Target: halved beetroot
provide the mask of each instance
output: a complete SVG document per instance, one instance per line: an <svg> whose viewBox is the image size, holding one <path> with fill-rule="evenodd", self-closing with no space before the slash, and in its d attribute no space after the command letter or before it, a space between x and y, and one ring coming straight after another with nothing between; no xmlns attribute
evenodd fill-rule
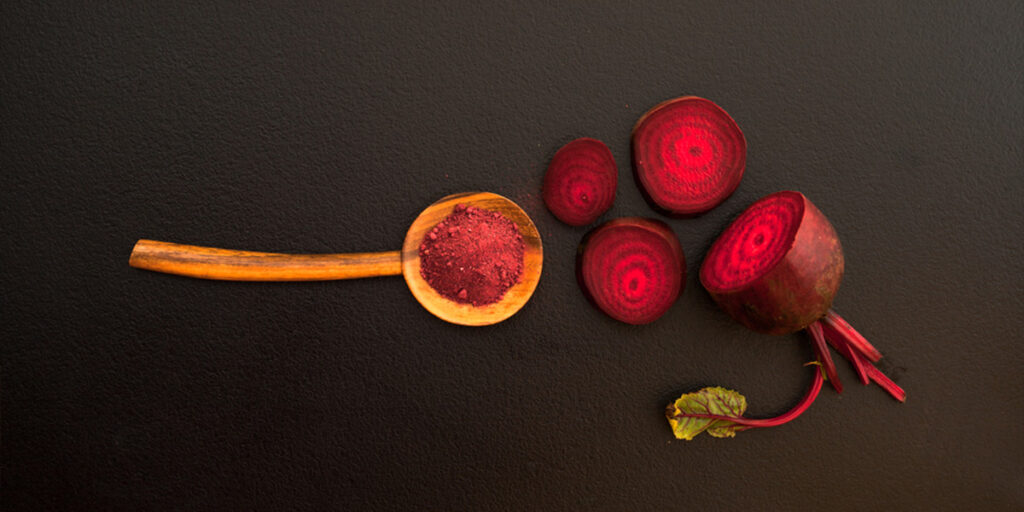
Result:
<svg viewBox="0 0 1024 512"><path fill-rule="evenodd" d="M655 207L671 215L684 216L700 214L714 208L732 194L738 186L744 173L746 160L746 141L741 130L732 118L716 104L704 98L688 96L665 101L651 109L639 119L632 132L632 151L636 177L645 196Z"/></svg>
<svg viewBox="0 0 1024 512"><path fill-rule="evenodd" d="M844 258L841 245L833 227L821 211L799 192L781 191L762 198L746 209L712 245L700 269L700 281L724 311L751 329L768 334L785 334L807 329L814 343L815 351L829 379L838 392L842 390L827 344L831 344L868 378L879 384L898 400L905 401L905 392L870 363L881 357L877 350L830 308L843 276Z"/></svg>
<svg viewBox="0 0 1024 512"><path fill-rule="evenodd" d="M734 318L753 330L770 334L784 334L798 331L825 316L839 287L844 268L844 258L839 240L832 226L822 213L799 192L783 191L768 196L756 202L740 215L713 244L702 265L700 276L702 284L721 307Z"/></svg>
<svg viewBox="0 0 1024 512"><path fill-rule="evenodd" d="M584 239L579 248L577 260L577 276L583 292L597 308L614 318L623 322L636 325L650 323L662 316L680 295L685 285L686 269L685 257L678 239L669 226L660 221L643 218L622 218L607 222L591 231Z"/></svg>
<svg viewBox="0 0 1024 512"><path fill-rule="evenodd" d="M603 142L591 138L581 138L570 142L561 148L552 159L545 175L543 186L543 198L549 210L564 223L574 226L583 226L593 222L610 208L615 198L618 174L616 165L611 152Z"/></svg>

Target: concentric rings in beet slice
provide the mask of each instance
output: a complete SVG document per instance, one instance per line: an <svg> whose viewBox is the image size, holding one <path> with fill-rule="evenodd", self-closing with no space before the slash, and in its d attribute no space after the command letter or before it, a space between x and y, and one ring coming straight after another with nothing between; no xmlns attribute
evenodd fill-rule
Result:
<svg viewBox="0 0 1024 512"><path fill-rule="evenodd" d="M549 210L561 221L572 226L582 226L592 223L612 206L616 194L618 171L611 152L603 142L590 138L580 138L568 143L559 150L552 159L545 175L543 186L543 198Z"/></svg>
<svg viewBox="0 0 1024 512"><path fill-rule="evenodd" d="M621 218L602 224L589 233L580 245L577 260L577 276L583 292L596 307L616 320L635 325L650 323L662 316L680 295L685 285L686 263L680 243L670 227L657 220L642 218Z"/></svg>
<svg viewBox="0 0 1024 512"><path fill-rule="evenodd" d="M727 228L713 244L704 261L701 271L702 282L710 290L718 292L743 288L769 271L786 255L792 245L804 216L804 199L799 193L785 191L766 197L750 206Z"/></svg>
<svg viewBox="0 0 1024 512"><path fill-rule="evenodd" d="M714 208L732 194L738 186L744 173L746 161L746 140L736 122L720 107L707 99L690 96L666 101L654 107L641 117L633 129L632 148L636 177L647 199L659 209L671 215L684 216L700 214Z"/></svg>

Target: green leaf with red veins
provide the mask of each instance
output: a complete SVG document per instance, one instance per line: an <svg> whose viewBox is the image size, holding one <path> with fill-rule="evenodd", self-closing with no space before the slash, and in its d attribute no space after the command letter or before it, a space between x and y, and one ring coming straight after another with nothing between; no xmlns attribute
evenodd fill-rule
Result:
<svg viewBox="0 0 1024 512"><path fill-rule="evenodd" d="M721 438L734 437L736 432L750 428L724 419L717 419L685 416L689 414L714 415L741 418L747 407L746 398L737 392L720 387L707 387L696 392L684 394L666 408L666 415L676 438L689 441L702 432L706 432L713 437Z"/></svg>

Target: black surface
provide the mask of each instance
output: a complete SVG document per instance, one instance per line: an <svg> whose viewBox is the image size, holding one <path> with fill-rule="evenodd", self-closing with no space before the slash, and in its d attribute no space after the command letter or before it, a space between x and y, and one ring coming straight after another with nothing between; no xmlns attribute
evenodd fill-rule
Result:
<svg viewBox="0 0 1024 512"><path fill-rule="evenodd" d="M25 5L5 1L0 18L0 211L2 308L2 493L4 510L280 509L417 510L1007 510L1024 508L1024 392L1021 355L1024 89L1024 9L1018 2L838 3L578 3L544 2L427 5L317 4L161 6ZM769 416L791 407L809 383L810 345L799 335L774 338L748 332L716 309L691 272L684 295L664 318L644 328L617 324L589 306L573 281L573 251L585 230L565 227L543 208L538 190L546 163L560 145L580 135L605 140L620 166L618 201L605 218L638 214L663 218L677 232L694 271L715 235L753 199L784 188L803 191L831 218L846 248L847 272L835 306L887 355L882 365L910 394L902 406L876 387L860 387L845 361L838 368L849 389L841 396L828 389L803 417L781 428L741 433L735 440L674 441L661 410L675 395L716 383L745 393L751 416ZM394 250L417 213L440 196L469 189L500 192L523 205L545 237L544 275L532 301L512 319L491 328L461 328L438 321L417 304L400 278L301 284L222 283L174 277L128 268L128 253L138 237L253 250L308 252ZM685 93L711 98L734 116L749 140L748 174L733 197L702 218L682 220L657 216L643 201L630 176L628 137L634 121L651 105Z"/></svg>

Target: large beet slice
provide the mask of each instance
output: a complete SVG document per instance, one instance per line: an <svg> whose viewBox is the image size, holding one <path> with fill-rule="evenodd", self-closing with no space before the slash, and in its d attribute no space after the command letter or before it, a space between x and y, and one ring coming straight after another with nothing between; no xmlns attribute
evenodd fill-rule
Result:
<svg viewBox="0 0 1024 512"><path fill-rule="evenodd" d="M632 149L635 173L646 198L658 208L672 215L687 216L705 212L715 207L732 194L738 186L744 173L746 160L746 141L738 125L722 108L707 99L689 96L666 101L654 107L641 117L634 127L632 135Z"/></svg>
<svg viewBox="0 0 1024 512"><path fill-rule="evenodd" d="M832 226L824 215L799 192L783 191L768 196L754 203L737 218L712 245L701 267L700 278L703 285L723 310L751 329L771 334L783 334L799 331L825 316L830 307L843 275L844 261L840 242Z"/></svg>
<svg viewBox="0 0 1024 512"><path fill-rule="evenodd" d="M603 142L591 138L579 138L565 145L553 157L546 172L543 185L543 198L549 210L564 223L574 226L583 226L593 222L610 208L615 199L618 171L611 152Z"/></svg>
<svg viewBox="0 0 1024 512"><path fill-rule="evenodd" d="M613 318L631 324L644 324L652 322L662 316L680 295L685 284L686 266L684 255L678 239L669 226L657 220L642 218L623 218L610 221L596 228L585 237L579 248L577 260L577 277L585 294L595 306Z"/></svg>

